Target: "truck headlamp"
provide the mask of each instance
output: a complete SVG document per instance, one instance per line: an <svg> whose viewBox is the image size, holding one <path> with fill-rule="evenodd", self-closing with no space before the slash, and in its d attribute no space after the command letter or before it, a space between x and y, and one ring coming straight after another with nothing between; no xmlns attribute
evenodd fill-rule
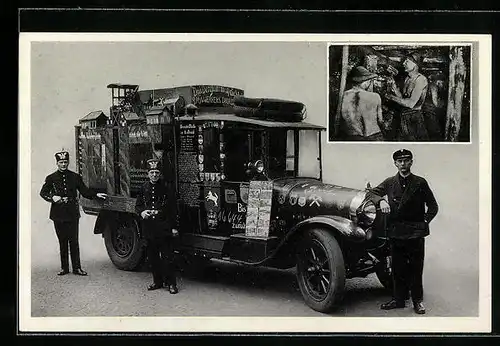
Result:
<svg viewBox="0 0 500 346"><path fill-rule="evenodd" d="M374 203L372 201L368 200L361 206L359 210L358 217L359 222L366 226L370 226L375 221L376 215L376 207Z"/></svg>
<svg viewBox="0 0 500 346"><path fill-rule="evenodd" d="M365 234L365 239L367 240L371 240L373 237L373 230L371 228L367 228L369 229L366 229Z"/></svg>

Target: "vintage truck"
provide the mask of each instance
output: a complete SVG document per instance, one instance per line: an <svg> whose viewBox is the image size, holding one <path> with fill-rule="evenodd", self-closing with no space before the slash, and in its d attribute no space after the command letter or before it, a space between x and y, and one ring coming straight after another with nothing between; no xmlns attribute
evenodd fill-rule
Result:
<svg viewBox="0 0 500 346"><path fill-rule="evenodd" d="M387 289L391 287L391 265L387 242L384 216L364 191L322 182L322 164L321 139L323 127L305 122L306 110L302 103L268 99L251 99L244 96L243 90L219 85L200 85L140 91L138 85L110 84L112 103L109 116L102 111L93 111L80 120L75 129L77 152L77 169L90 188L109 194L107 201L81 200L83 212L97 216L93 233L102 234L109 257L116 267L123 270L138 269L146 259L145 244L141 236L141 222L134 209L138 188L147 180L146 161L155 156L163 161L163 179L169 191L171 210L177 217L178 239L178 252L192 263L216 259L254 266L281 268L295 268L300 290L307 305L316 311L327 312L335 308L342 300L346 278L364 277L373 272ZM265 179L254 180L255 162L260 162Z"/></svg>

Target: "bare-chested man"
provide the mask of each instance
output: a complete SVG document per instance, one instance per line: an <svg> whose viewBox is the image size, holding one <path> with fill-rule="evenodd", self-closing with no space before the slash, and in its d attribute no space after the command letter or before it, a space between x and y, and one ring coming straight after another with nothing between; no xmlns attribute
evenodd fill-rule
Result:
<svg viewBox="0 0 500 346"><path fill-rule="evenodd" d="M381 129L383 125L381 99L379 94L368 91L377 75L370 72L363 66L358 66L353 69L351 73L350 78L353 83L353 87L344 92L341 109L342 120L341 127L344 139L348 141L383 141L384 139Z"/></svg>
<svg viewBox="0 0 500 346"><path fill-rule="evenodd" d="M418 53L410 53L403 60L403 64L405 71L408 75L404 82L403 90L399 89L394 81L391 81L392 90L394 94L388 94L387 98L395 102L401 106L400 119L401 122L399 134L397 139L401 141L429 141L429 136L426 127L424 117L422 110L422 106L426 99L428 84L427 78L419 72L419 65L423 61Z"/></svg>

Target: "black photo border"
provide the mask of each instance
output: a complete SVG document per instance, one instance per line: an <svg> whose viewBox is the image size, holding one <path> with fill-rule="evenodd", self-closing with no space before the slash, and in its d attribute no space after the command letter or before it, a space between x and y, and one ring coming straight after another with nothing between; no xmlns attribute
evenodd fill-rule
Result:
<svg viewBox="0 0 500 346"><path fill-rule="evenodd" d="M190 10L126 9L116 4L115 8L84 8L20 9L17 13L18 32L112 32L227 33L299 33L303 34L318 33L379 33L492 34L492 52L493 72L492 99L492 178L492 250L498 247L498 237L495 233L496 225L496 180L498 146L495 135L498 125L495 116L497 109L498 76L497 69L500 13L487 11L401 11L358 11L284 10ZM480 340L493 343L500 330L500 300L493 294L498 288L498 267L500 251L492 251L492 334L423 334L419 335L401 334L296 334L245 334L215 333L202 335L143 333L92 333L66 333L60 338L39 333L22 333L18 330L17 289L10 295L3 294L2 308L5 327L11 328L9 334L27 337L27 342L53 345L62 344L75 344L91 342L112 342L129 344L137 341L127 336L148 336L141 342L167 342L161 336L169 336L168 342L192 342L198 344L207 340L205 336L229 337L230 340L211 340L217 342L243 340L238 338L244 336L244 342L263 344L281 342L289 344L306 342L351 343L358 345L392 342L417 343L421 342L459 344L470 344ZM6 269L15 279L17 266L13 264ZM17 261L17 250L8 259ZM16 59L18 60L18 46L16 42ZM18 242L12 231L13 242ZM356 342L349 339L356 336ZM79 338L84 335L90 338ZM34 6L26 3L26 7ZM16 142L22 139L14 138Z"/></svg>

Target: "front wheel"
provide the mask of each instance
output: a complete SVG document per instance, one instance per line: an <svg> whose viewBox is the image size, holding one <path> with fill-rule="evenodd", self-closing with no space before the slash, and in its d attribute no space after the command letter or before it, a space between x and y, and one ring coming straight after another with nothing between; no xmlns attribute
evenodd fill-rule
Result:
<svg viewBox="0 0 500 346"><path fill-rule="evenodd" d="M337 241L331 233L323 229L312 229L305 234L299 248L297 256L297 277L300 290L307 305L313 309L320 312L330 312L342 299L345 286L345 270L343 254Z"/></svg>
<svg viewBox="0 0 500 346"><path fill-rule="evenodd" d="M129 271L138 269L144 262L145 258L145 248L142 243L139 231L139 225L136 219L131 216L125 215L119 215L114 222L108 221L103 235L107 252L110 259L115 266L120 269Z"/></svg>

